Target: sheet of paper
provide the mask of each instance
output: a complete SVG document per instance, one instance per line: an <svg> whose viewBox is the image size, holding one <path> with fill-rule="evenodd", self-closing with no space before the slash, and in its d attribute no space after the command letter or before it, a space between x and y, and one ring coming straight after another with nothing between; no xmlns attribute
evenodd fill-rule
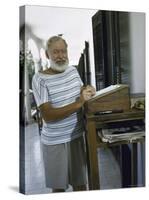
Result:
<svg viewBox="0 0 149 200"><path fill-rule="evenodd" d="M116 89L120 87L120 85L116 84L118 85L112 85L98 91L96 91L96 94L91 98L95 98L97 96L104 94L108 92Z"/></svg>

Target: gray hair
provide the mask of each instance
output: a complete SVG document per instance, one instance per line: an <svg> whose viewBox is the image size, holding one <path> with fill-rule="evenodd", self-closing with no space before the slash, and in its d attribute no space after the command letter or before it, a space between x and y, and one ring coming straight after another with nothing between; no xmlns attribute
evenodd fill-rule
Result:
<svg viewBox="0 0 149 200"><path fill-rule="evenodd" d="M56 42L61 40L62 41L63 41L66 46L67 49L67 45L68 46L66 42L62 37L58 36L53 36L49 38L46 44L46 49L47 51L51 48L52 44Z"/></svg>

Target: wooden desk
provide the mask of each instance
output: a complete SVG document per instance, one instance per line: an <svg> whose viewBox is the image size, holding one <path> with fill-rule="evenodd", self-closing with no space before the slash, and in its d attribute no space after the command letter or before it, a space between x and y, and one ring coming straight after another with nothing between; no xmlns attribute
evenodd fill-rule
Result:
<svg viewBox="0 0 149 200"><path fill-rule="evenodd" d="M99 128L103 128L105 124L107 124L113 122L124 122L124 123L129 120L129 121L134 120L140 120L144 119L145 115L144 111L131 111L129 112L120 113L112 114L100 115L96 116L91 114L86 114L86 118L87 122L86 126L87 132L87 148L88 160L89 180L89 189L91 190L100 189L99 176L98 162L97 153L97 148L105 147L109 147L115 145L126 144L130 143L130 141L120 141L112 143L103 143L97 134L96 129ZM143 139L138 139L140 140L131 141L132 144L133 143L141 142ZM132 182L134 178L132 174ZM99 161L99 168L100 166L100 159Z"/></svg>

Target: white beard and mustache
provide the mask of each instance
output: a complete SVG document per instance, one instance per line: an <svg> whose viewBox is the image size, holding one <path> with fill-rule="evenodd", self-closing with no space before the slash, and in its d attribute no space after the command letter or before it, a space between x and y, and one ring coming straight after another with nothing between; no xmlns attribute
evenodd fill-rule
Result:
<svg viewBox="0 0 149 200"><path fill-rule="evenodd" d="M60 72L64 72L68 67L69 61L67 60L63 63L65 64L58 64L52 60L50 58L50 65L51 69L53 69L55 71Z"/></svg>

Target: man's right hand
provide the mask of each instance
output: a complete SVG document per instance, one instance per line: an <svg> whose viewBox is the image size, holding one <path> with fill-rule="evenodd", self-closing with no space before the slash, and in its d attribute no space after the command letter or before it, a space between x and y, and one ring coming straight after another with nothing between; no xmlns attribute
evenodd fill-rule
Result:
<svg viewBox="0 0 149 200"><path fill-rule="evenodd" d="M90 91L91 90L85 89L84 89L81 94L81 95L85 102L89 100L90 98L91 100L92 94Z"/></svg>

